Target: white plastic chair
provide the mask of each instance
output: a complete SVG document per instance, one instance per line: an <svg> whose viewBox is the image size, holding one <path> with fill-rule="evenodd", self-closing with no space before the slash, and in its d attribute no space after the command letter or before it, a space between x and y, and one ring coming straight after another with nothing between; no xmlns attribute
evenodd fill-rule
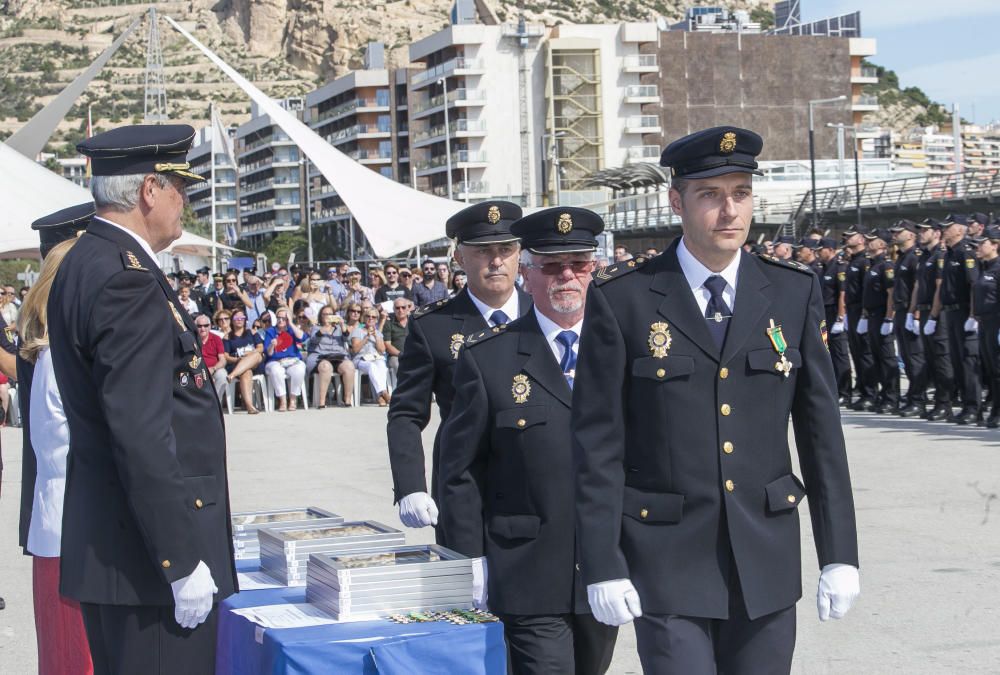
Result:
<svg viewBox="0 0 1000 675"><path fill-rule="evenodd" d="M252 378L251 391L256 403L258 390L265 412L271 412L270 400L267 395L266 380L265 376L261 374L254 374ZM225 394L228 413L232 415L234 411L234 404L237 381L235 380L227 383ZM244 407L248 403L244 401Z"/></svg>
<svg viewBox="0 0 1000 675"><path fill-rule="evenodd" d="M269 382L265 378L266 392L266 404L268 407L268 412L274 411L274 400L275 396ZM303 410L309 410L308 389L308 382L303 382L300 394ZM290 380L286 376L286 390L290 397Z"/></svg>

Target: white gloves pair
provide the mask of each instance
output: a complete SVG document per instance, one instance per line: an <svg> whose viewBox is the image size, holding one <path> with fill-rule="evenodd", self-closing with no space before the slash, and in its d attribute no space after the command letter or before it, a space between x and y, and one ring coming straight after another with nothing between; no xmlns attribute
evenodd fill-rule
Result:
<svg viewBox="0 0 1000 675"><path fill-rule="evenodd" d="M934 334L936 327L937 321L934 319L928 319L924 326L923 330L924 336L930 336Z"/></svg>
<svg viewBox="0 0 1000 675"><path fill-rule="evenodd" d="M868 319L863 316L858 322L856 329L857 334L862 335L867 333L868 329Z"/></svg>
<svg viewBox="0 0 1000 675"><path fill-rule="evenodd" d="M860 593L859 570L854 566L836 563L824 566L821 572L817 592L817 607L819 619L823 621L842 618L850 610ZM607 625L620 626L642 616L640 599L634 587L628 579L619 579L587 585L588 600L595 619Z"/></svg>
<svg viewBox="0 0 1000 675"><path fill-rule="evenodd" d="M473 585L472 598L475 609L487 609L488 597L488 570L487 559L483 557L472 559Z"/></svg>
<svg viewBox="0 0 1000 675"><path fill-rule="evenodd" d="M192 629L204 622L212 609L214 594L219 592L208 567L203 561L199 561L193 572L189 575L171 583L175 604L175 619L182 628Z"/></svg>
<svg viewBox="0 0 1000 675"><path fill-rule="evenodd" d="M416 492L405 496L399 503L399 516L402 523L407 527L418 528L437 525L439 512L433 499L425 492Z"/></svg>
<svg viewBox="0 0 1000 675"><path fill-rule="evenodd" d="M836 321L833 324L830 330L831 334L837 335L843 333L845 329L845 325L843 317L838 317Z"/></svg>
<svg viewBox="0 0 1000 675"><path fill-rule="evenodd" d="M880 328L880 336L888 336L892 333L893 327L893 321L890 319L885 319L882 324Z"/></svg>
<svg viewBox="0 0 1000 675"><path fill-rule="evenodd" d="M919 323L914 317L912 313L906 314L905 329L915 335L919 335L920 333Z"/></svg>
<svg viewBox="0 0 1000 675"><path fill-rule="evenodd" d="M978 334L978 321L974 318L971 317L965 321L963 328L964 332L967 333Z"/></svg>

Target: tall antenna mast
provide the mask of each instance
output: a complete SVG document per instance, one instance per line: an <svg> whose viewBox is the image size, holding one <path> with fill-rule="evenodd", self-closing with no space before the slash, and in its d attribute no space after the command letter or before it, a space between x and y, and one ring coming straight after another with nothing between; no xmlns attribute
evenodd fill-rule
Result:
<svg viewBox="0 0 1000 675"><path fill-rule="evenodd" d="M157 14L155 8L150 8L149 13L150 25L147 49L147 57L145 77L144 122L148 124L162 123L168 121L166 93L162 54L158 29Z"/></svg>

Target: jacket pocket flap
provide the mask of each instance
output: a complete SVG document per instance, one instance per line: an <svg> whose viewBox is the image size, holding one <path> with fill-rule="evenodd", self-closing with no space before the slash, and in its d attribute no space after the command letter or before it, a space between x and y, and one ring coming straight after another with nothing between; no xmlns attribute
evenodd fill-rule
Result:
<svg viewBox="0 0 1000 675"><path fill-rule="evenodd" d="M644 523L676 523L681 521L683 509L684 495L673 493L649 492L625 486L623 500L623 514Z"/></svg>
<svg viewBox="0 0 1000 675"><path fill-rule="evenodd" d="M216 476L212 475L203 476L185 477L183 481L191 496L191 505L195 508L200 508L199 503L203 506L216 503L218 490L217 488L218 484Z"/></svg>
<svg viewBox="0 0 1000 675"><path fill-rule="evenodd" d="M180 334L178 338L181 346L181 351L187 353L196 351L196 337L189 331L186 330Z"/></svg>
<svg viewBox="0 0 1000 675"><path fill-rule="evenodd" d="M691 375L694 371L695 366L693 357L681 355L669 355L663 358L646 357L635 359L632 364L632 374L635 377L664 381Z"/></svg>
<svg viewBox="0 0 1000 675"><path fill-rule="evenodd" d="M787 474L769 483L765 488L769 511L777 512L795 509L806 495L805 488L799 479L793 474Z"/></svg>
<svg viewBox="0 0 1000 675"><path fill-rule="evenodd" d="M774 366L780 361L780 355L772 349L760 349L748 352L747 357L748 364L751 369L770 372L780 375L783 373ZM785 350L785 358L796 368L801 367L802 361L800 352L792 347Z"/></svg>
<svg viewBox="0 0 1000 675"><path fill-rule="evenodd" d="M547 406L525 406L499 411L496 416L496 428L505 428L524 429L536 425L546 423L548 408Z"/></svg>
<svg viewBox="0 0 1000 675"><path fill-rule="evenodd" d="M537 537L540 529L540 517L535 515L496 515L489 520L489 531L493 534L508 539L533 539Z"/></svg>

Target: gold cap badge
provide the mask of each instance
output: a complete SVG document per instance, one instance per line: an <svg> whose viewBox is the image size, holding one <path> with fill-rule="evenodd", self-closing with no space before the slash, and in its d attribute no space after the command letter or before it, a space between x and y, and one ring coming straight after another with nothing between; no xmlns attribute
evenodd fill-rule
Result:
<svg viewBox="0 0 1000 675"><path fill-rule="evenodd" d="M568 234L573 228L572 218L569 213L563 213L559 215L556 227L558 232L561 234Z"/></svg>
<svg viewBox="0 0 1000 675"><path fill-rule="evenodd" d="M666 357L672 342L672 337L668 328L668 324L664 322L656 322L651 325L650 332L648 339L648 345L654 358L662 358Z"/></svg>
<svg viewBox="0 0 1000 675"><path fill-rule="evenodd" d="M487 219L490 224L496 224L500 221L501 217L500 211L498 206L494 205L488 208Z"/></svg>
<svg viewBox="0 0 1000 675"><path fill-rule="evenodd" d="M736 147L736 134L730 131L723 134L720 144L720 152L727 154L732 153Z"/></svg>
<svg viewBox="0 0 1000 675"><path fill-rule="evenodd" d="M530 382L527 376L523 374L518 374L513 377L512 392L513 397L516 404L522 404L526 402L531 392L531 387Z"/></svg>

